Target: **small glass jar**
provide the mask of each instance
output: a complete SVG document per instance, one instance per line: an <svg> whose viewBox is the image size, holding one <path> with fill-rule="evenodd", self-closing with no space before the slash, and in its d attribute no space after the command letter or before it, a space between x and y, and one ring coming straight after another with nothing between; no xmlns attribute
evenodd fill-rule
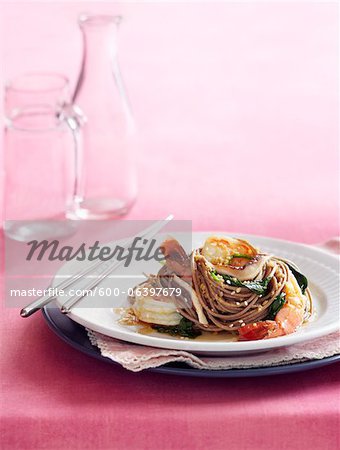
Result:
<svg viewBox="0 0 340 450"><path fill-rule="evenodd" d="M5 219L4 228L7 236L17 240L27 241L39 237L55 237L69 234L69 227L64 219L76 209L78 196L77 163L79 152L79 131L73 120L65 114L63 109L70 99L67 78L56 74L29 74L13 81L6 86L5 95L5 107L6 121L4 141L5 152L5 199L4 203Z"/></svg>

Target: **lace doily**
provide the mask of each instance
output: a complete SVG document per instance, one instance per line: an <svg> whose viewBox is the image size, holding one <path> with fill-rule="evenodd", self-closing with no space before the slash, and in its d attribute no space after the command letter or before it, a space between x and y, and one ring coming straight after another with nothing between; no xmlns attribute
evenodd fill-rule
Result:
<svg viewBox="0 0 340 450"><path fill-rule="evenodd" d="M88 335L92 344L97 346L100 350L102 355L120 364L127 369L136 372L148 368L155 368L170 362L184 362L195 368L212 370L263 367L274 366L290 363L291 364L313 359L322 359L326 357L332 356L340 353L340 333L337 332L309 342L281 348L257 354L252 354L243 356L207 357L194 355L185 351L162 349L138 345L117 340L88 329Z"/></svg>

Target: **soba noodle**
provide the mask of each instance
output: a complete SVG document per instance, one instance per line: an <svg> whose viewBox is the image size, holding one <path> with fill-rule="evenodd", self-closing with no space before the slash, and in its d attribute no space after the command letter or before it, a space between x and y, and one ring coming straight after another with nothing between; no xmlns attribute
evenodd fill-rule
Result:
<svg viewBox="0 0 340 450"><path fill-rule="evenodd" d="M197 328L205 331L218 332L224 331L233 332L248 324L266 320L270 313L272 304L280 295L284 295L283 291L288 279L292 275L289 267L285 261L274 256L270 256L260 271L252 281L266 283L262 293L257 293L236 280L226 280L214 272L211 265L202 254L202 248L191 252L191 267L192 275L190 280L186 279L181 280L165 264L156 275L150 275L142 285L162 288L167 287L185 286L180 297L173 295L168 301L174 302L181 316L193 322ZM309 318L311 311L311 296L308 287L305 292L307 300L305 319ZM202 320L198 310L202 311L205 321ZM193 295L199 304L199 309L193 300Z"/></svg>

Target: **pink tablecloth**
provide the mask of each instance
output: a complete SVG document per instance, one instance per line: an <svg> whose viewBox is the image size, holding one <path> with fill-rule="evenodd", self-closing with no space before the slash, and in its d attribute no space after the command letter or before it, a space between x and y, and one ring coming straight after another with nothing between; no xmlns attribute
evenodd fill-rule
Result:
<svg viewBox="0 0 340 450"><path fill-rule="evenodd" d="M146 373L134 374L87 357L68 346L51 333L41 316L37 315L26 321L19 318L17 311L6 312L1 319L4 338L1 360L2 365L3 397L2 405L3 449L110 449L186 449L292 449L311 448L320 450L337 448L339 398L337 394L339 386L338 370L335 366L326 367L303 373L270 377L243 379L201 379Z"/></svg>
<svg viewBox="0 0 340 450"><path fill-rule="evenodd" d="M138 201L128 218L157 219L172 211L178 219L192 219L194 230L221 230L259 234L309 243L320 242L338 234L337 195L337 38L338 20L336 3L222 3L124 5L123 9L127 17L121 33L122 65L140 130L139 155L140 192ZM146 373L136 374L91 359L70 348L50 332L39 313L28 320L20 319L17 310L1 310L2 449L176 449L333 449L337 448L339 385L336 366L291 375L248 379L192 379ZM68 72L74 82L78 67L75 56L80 54L80 38L74 22L78 11L115 11L118 6L36 3L2 5L6 38L4 42L7 76L33 68Z"/></svg>

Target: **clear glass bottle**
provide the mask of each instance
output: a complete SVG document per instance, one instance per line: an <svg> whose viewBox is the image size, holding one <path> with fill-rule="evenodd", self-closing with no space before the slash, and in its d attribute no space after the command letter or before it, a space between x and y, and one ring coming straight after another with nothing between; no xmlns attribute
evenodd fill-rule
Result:
<svg viewBox="0 0 340 450"><path fill-rule="evenodd" d="M79 22L83 37L83 58L80 74L73 98L73 103L79 107L85 118L82 130L83 134L82 198L77 213L78 218L91 219L108 219L120 216L127 213L135 200L137 188L136 183L134 150L135 136L135 127L123 81L119 69L117 57L117 31L121 18L117 16L97 15L80 15Z"/></svg>

